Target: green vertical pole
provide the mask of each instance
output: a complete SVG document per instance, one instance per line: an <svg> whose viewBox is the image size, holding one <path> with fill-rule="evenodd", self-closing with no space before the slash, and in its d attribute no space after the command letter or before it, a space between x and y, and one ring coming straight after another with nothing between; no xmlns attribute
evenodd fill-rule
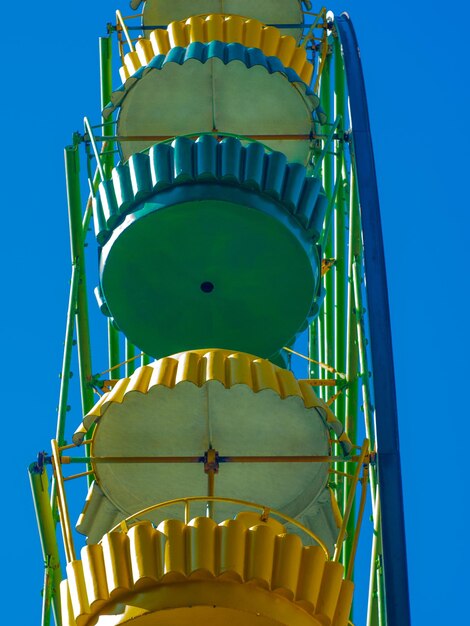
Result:
<svg viewBox="0 0 470 626"><path fill-rule="evenodd" d="M326 362L325 353L325 345L324 338L325 340L323 329L324 325L323 314L325 304L323 301L322 307L318 316L315 322L316 328L316 332L318 352L318 362ZM320 386L318 390L319 396L323 399L325 399L325 388ZM321 378L325 377L326 379L325 370L320 367L318 368Z"/></svg>
<svg viewBox="0 0 470 626"><path fill-rule="evenodd" d="M335 304L334 281L335 270L333 266L325 276L325 288L326 292L323 313L324 359L327 364L334 366L334 344L335 340L334 331L334 314ZM321 101L321 105L327 117L327 121L331 124L333 117L332 81L333 81L332 71L333 67L332 58L333 54L329 51L323 70L321 78L321 90L320 95ZM333 148L332 146L325 155L323 160L322 171L324 188L329 201L331 202L334 186L334 173L335 167L334 158L331 152ZM334 255L334 230L330 228L328 237L325 243L325 256L331 259ZM324 126L324 134L328 134L330 127ZM324 377L332 377L332 373L326 372ZM335 210L333 199L333 213Z"/></svg>
<svg viewBox="0 0 470 626"><path fill-rule="evenodd" d="M358 353L357 318L355 300L353 271L355 260L360 253L361 248L360 221L358 199L356 191L356 182L353 168L351 168L350 175L349 217L348 224L349 230L348 253L348 275L346 353L346 374L348 386L346 393L345 414L345 429L353 442L357 441L358 412L359 396L358 369L359 357ZM348 527L348 535L344 547L344 563L348 562L351 549L354 528L352 519ZM350 492L349 480L345 478L343 482L344 499L346 503Z"/></svg>
<svg viewBox="0 0 470 626"><path fill-rule="evenodd" d="M55 621L58 626L61 622L59 587L62 577L57 539L55 529L55 522L49 498L47 473L44 467L40 468L36 462L29 466L29 475L41 544L45 568L45 584L44 589L42 626L47 626L50 622L50 607L52 606Z"/></svg>
<svg viewBox="0 0 470 626"><path fill-rule="evenodd" d="M331 357L333 347L328 342L332 339L331 335L332 327L328 322L328 316L332 303L331 299L333 295L331 290L332 270L329 271L323 279L326 293L321 309L316 322L316 332L318 351L318 361L333 365ZM331 95L331 55L328 50L321 77L320 86L320 97L321 105L325 113L328 123L331 123L332 118ZM331 158L327 153L322 160L322 180L325 191L329 201L331 200L332 180L333 173L331 169ZM332 239L331 228L328 228L329 235L324 243L323 255L328 258L332 256L331 237ZM327 399L326 387L319 387L319 394L323 401ZM320 377L328 378L328 372L321 368L319 368ZM321 128L322 135L328 135L329 127L325 125Z"/></svg>
<svg viewBox="0 0 470 626"><path fill-rule="evenodd" d="M84 236L82 226L82 209L80 187L80 172L78 146L74 145L65 147L65 161L70 237L72 266L77 266L78 276L78 282L75 315L75 322L77 338L78 358L82 411L84 415L91 409L94 403L93 390L91 386L92 372L90 334L89 329L84 247ZM88 485L92 483L93 479L92 475L87 475ZM85 453L89 456L89 445ZM53 491L53 497L56 489L54 482Z"/></svg>
<svg viewBox="0 0 470 626"><path fill-rule="evenodd" d="M110 100L112 91L112 42L111 37L99 37L100 73L100 99L101 109L103 110ZM121 362L120 353L120 349L119 332L108 319L108 354L109 368L113 368ZM114 164L114 158L112 153L113 143L111 142L107 145L106 153L102 159L103 166L106 177L110 177ZM113 135L113 128L111 124L104 124L103 129L103 136L108 137ZM121 377L121 368L115 368L110 373L110 379L117 379Z"/></svg>
<svg viewBox="0 0 470 626"><path fill-rule="evenodd" d="M323 314L324 361L339 371L344 371L337 360L337 343L343 341L345 336L337 335L339 328L338 324L342 311L337 316L338 308L337 296L339 287L336 263L342 261L337 255L342 253L337 250L338 238L341 243L342 233L338 233L339 224L337 219L338 209L338 196L341 192L341 185L337 186L336 181L342 174L342 169L338 168L337 159L333 154L336 143L333 139L323 160L322 172L324 189L331 205L332 212L331 216L332 224L325 242L325 258L335 258L335 263L325 276L325 298ZM327 121L331 123L337 117L335 109L337 105L336 82L337 56L340 49L333 45L328 54L321 78L321 104L327 116ZM341 506L344 501L343 486L343 481L335 479L336 488L335 495ZM335 471L344 471L343 464L334 463ZM335 443L333 453L337 456L341 453L339 446ZM332 407L333 411L337 413L338 398ZM325 372L325 378L331 378L335 376L329 372ZM331 128L327 127L323 134L330 134ZM324 399L327 399L328 386L324 391ZM335 387L333 393L337 392L339 388ZM342 414L338 414L339 419L343 418ZM337 131L341 128L342 121Z"/></svg>
<svg viewBox="0 0 470 626"><path fill-rule="evenodd" d="M78 149L76 145L65 147L66 182L68 205L70 234L72 265L78 265L79 271L79 281L77 293L76 322L79 367L81 387L82 410L84 414L90 410L94 403L93 391L90 384L92 375L91 360L91 349L88 316L88 307L86 285L84 245L82 230L82 220Z"/></svg>
<svg viewBox="0 0 470 626"><path fill-rule="evenodd" d="M57 426L56 429L56 438L60 446L65 444L65 431L66 417L68 409L68 394L71 371L71 363L73 343L73 338L75 322L75 314L77 307L77 302L80 273L78 261L72 265L72 277L71 277L64 346L63 360L61 374L61 380L59 398ZM56 492L57 488L55 477L53 477L51 489L50 504L52 508L52 517L57 520Z"/></svg>
<svg viewBox="0 0 470 626"><path fill-rule="evenodd" d="M110 37L99 37L100 71L100 100L101 109L102 111L111 99L112 89L112 42ZM106 176L110 176L114 163L114 159L112 151L114 145L110 144L102 160ZM103 135L106 137L112 136L114 131L112 124L105 124L103 127Z"/></svg>
<svg viewBox="0 0 470 626"><path fill-rule="evenodd" d="M120 356L119 333L113 325L112 321L108 319L108 356L109 368L115 368L110 371L109 374L110 379L119 379L121 376L121 367L115 367L120 361Z"/></svg>
<svg viewBox="0 0 470 626"><path fill-rule="evenodd" d="M334 256L335 260L334 273L335 302L334 311L334 358L335 368L341 372L346 372L346 291L347 287L346 240L347 175L344 151L345 147L343 141L339 139L336 143L335 172L335 185L338 189L334 214ZM340 136L344 134L347 117L346 86L341 47L336 37L333 44L334 76L334 118L340 120L337 132ZM345 425L345 397L342 393L335 401L335 415ZM340 485L337 491L340 509L344 511L348 496L344 489L345 481L338 478L336 482ZM346 548L347 540L342 555L343 566L347 567L348 555ZM339 472L346 472L346 467L344 463L335 463L335 469Z"/></svg>
<svg viewBox="0 0 470 626"><path fill-rule="evenodd" d="M352 247L350 275L352 287L353 307L356 327L355 342L358 359L358 363L361 376L362 388L362 397L365 429L366 435L371 444L371 449L375 450L375 435L373 419L373 412L369 361L366 346L367 341L366 334L362 293L362 251L361 224L358 192L355 174L353 169L352 200L352 217L350 225L352 236ZM377 491L377 479L375 467L371 465L369 476L373 508L375 508L375 502ZM357 439L357 419L352 428L352 433ZM354 166L354 157L352 161Z"/></svg>
<svg viewBox="0 0 470 626"><path fill-rule="evenodd" d="M308 356L316 361L320 360L319 357L319 349L318 340L317 323L315 319L309 326L308 345ZM314 362L310 362L308 366L308 376L311 378L320 378L320 369Z"/></svg>
<svg viewBox="0 0 470 626"><path fill-rule="evenodd" d="M335 307L334 311L335 329L335 368L341 372L346 372L346 291L347 287L346 240L347 183L345 179L347 175L344 154L344 145L342 141L337 141L336 170L336 179L340 179L334 219L334 256L336 260L335 267ZM345 76L339 40L335 38L334 43L334 86L335 118L341 120L337 133L341 136L345 130L345 123L347 119L347 106L345 88ZM335 405L335 414L345 424L345 398L343 394L337 398Z"/></svg>
<svg viewBox="0 0 470 626"><path fill-rule="evenodd" d="M365 310L363 304L361 285L363 281L361 273L362 267L361 259L356 259L353 265L353 280L355 303L356 307L358 331L357 330L359 353L359 362L361 370L363 393L363 404L366 436L369 440L371 444L371 449L375 450L375 432L373 416L374 409L372 403L372 397L370 385L370 377L371 373L366 345L367 341L366 336L364 314ZM370 480L373 500L375 492L375 470L370 473Z"/></svg>
<svg viewBox="0 0 470 626"><path fill-rule="evenodd" d="M386 617L384 600L385 596L383 571L382 562L382 544L381 531L380 500L379 495L377 495L374 511L374 531L372 544L370 573L369 596L367 619L366 626L386 626L387 622Z"/></svg>
<svg viewBox="0 0 470 626"><path fill-rule="evenodd" d="M42 609L41 622L41 626L48 626L50 623L51 608L52 590L52 580L53 570L46 562L44 572L43 597Z"/></svg>
<svg viewBox="0 0 470 626"><path fill-rule="evenodd" d="M366 344L366 335L361 284L363 267L360 208L353 154L352 159L351 211L350 232L351 239L350 250L350 275L352 306L354 313L354 320L355 330L351 330L355 338L354 345L354 365L357 373L361 372L362 382L362 397L366 435L371 443L371 449L375 450L375 437L369 365ZM368 626L386 626L383 572L381 562L382 555L381 538L380 511L378 500L377 475L375 466L371 465L369 475L371 496L374 519L374 537L372 547L371 573L369 593ZM356 436L357 430L357 419L354 424ZM357 411L357 395L355 399ZM358 390L358 382L355 386Z"/></svg>
<svg viewBox="0 0 470 626"><path fill-rule="evenodd" d="M141 365L144 366L150 364L151 359L148 354L142 353L141 361Z"/></svg>
<svg viewBox="0 0 470 626"><path fill-rule="evenodd" d="M73 342L75 313L77 305L77 301L80 271L77 262L72 267L72 272L67 315L63 357L59 398L57 427L56 432L56 438L60 446L65 444L64 436L66 416L68 408L67 404L69 384L71 373L71 362Z"/></svg>
<svg viewBox="0 0 470 626"><path fill-rule="evenodd" d="M125 342L125 358L126 362L125 369L125 377L129 377L132 375L136 368L135 349L135 347L126 337Z"/></svg>

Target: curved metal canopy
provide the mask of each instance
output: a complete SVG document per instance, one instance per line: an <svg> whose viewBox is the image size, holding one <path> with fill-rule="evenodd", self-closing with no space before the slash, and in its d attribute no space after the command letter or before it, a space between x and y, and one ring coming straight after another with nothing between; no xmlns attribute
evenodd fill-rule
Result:
<svg viewBox="0 0 470 626"><path fill-rule="evenodd" d="M139 154L114 170L112 180L101 184L94 206L96 233L101 244L100 271L102 310L112 317L132 343L151 356L158 357L194 348L218 347L272 357L296 335L317 312L320 283L320 259L316 244L326 207L320 180L307 176L300 164L288 164L282 153L269 153L257 142L245 147L233 137L219 142L213 136L202 136L196 142L180 137L172 145L158 144L152 148L149 155Z"/></svg>

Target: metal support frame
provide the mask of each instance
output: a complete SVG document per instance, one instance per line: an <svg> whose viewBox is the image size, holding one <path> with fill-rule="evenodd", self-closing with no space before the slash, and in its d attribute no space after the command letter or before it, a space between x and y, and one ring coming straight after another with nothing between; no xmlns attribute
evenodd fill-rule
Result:
<svg viewBox="0 0 470 626"><path fill-rule="evenodd" d="M378 462L378 476L381 504L383 563L386 594L386 613L388 626L408 626L411 622L409 598L399 440L390 318L381 221L373 151L364 81L358 43L352 23L348 15L344 13L334 21L343 47L353 126L353 136L361 211L365 270L367 281L370 347L374 372L373 380L375 405L375 420Z"/></svg>
<svg viewBox="0 0 470 626"><path fill-rule="evenodd" d="M92 373L91 360L91 347L88 317L88 307L86 281L84 246L82 227L82 205L80 187L80 170L77 144L65 148L66 181L69 217L72 266L77 265L79 272L79 279L75 315L81 388L82 411L85 415L92 407L94 403L93 392L90 383Z"/></svg>
<svg viewBox="0 0 470 626"><path fill-rule="evenodd" d="M61 615L60 608L59 586L62 579L62 574L56 534L56 525L49 497L49 483L46 469L43 462L35 462L29 466L29 476L36 516L42 551L45 570L44 577L42 614L41 626L46 626L50 625L51 606L56 624L60 624Z"/></svg>
<svg viewBox="0 0 470 626"><path fill-rule="evenodd" d="M112 41L110 36L99 38L100 66L100 98L101 110L103 110L110 100L112 92ZM121 360L120 353L120 348L119 333L109 318L107 322L108 336L108 355L109 367L112 371L111 378L118 380L121 376L121 372L118 366ZM101 140L109 142L107 154L102 159L104 173L106 177L110 177L114 166L113 145L113 129L112 124L103 124L103 136Z"/></svg>
<svg viewBox="0 0 470 626"><path fill-rule="evenodd" d="M47 474L43 464L31 464L29 472L45 565L42 626L49 626L51 613L60 625L60 604L58 590L61 574L56 533L57 501L59 505L67 561L74 558L73 538L65 499L64 482L80 476L92 480L91 463L204 463L208 477L207 502L210 515L216 501L243 502L213 496L218 463L311 462L335 463L330 472L336 481L337 494L344 518L342 549L337 551L351 580L360 524L363 516L369 477L374 522L367 626L406 626L410 623L397 419L388 302L380 217L366 99L356 37L349 17L344 14L336 19L337 33L327 39L325 35L317 46L315 85L320 87L320 100L329 122L311 137L322 143L311 164L316 173L321 172L329 202L322 240L325 256L331 260L331 271L325 273L326 298L318 320L309 330L309 384L319 387L321 397L330 404L335 401L336 413L353 441L357 441L360 395L362 391L366 435L378 448L378 471L368 455L361 479L359 475L365 455L341 456L336 446L330 457L223 457L213 451L201 457L92 457L86 441L86 456L79 458L60 456L65 447L65 429L74 329L77 333L78 359L82 412L87 413L94 404L90 332L89 328L84 245L91 214L91 196L82 215L80 168L77 140L65 149L66 179L69 216L72 269L60 390L56 439L52 444L55 475L49 500ZM138 356L144 364L150 361L146 355L136 355L132 343L123 340L125 362L121 356L121 335L108 321L109 385L121 377L123 366L127 377L133 373ZM93 192L101 178L110 176L114 163L114 145L116 141L137 139L114 136L113 122L102 123L102 135L93 135L93 127L88 125L88 142L103 141L101 153L95 148L98 172L89 183ZM99 39L102 110L108 104L112 90L112 49L110 36ZM67 477L62 476L62 464L87 463L87 471ZM348 143L348 101L351 105L352 143ZM364 273L367 277L367 319L364 315ZM199 498L184 498L185 518L189 522L189 502ZM361 481L362 489L358 510L355 498L356 486ZM345 471L350 462L358 463L353 477ZM244 139L260 142L273 136L263 135ZM154 136L155 141L171 141L172 137ZM326 378L320 379L321 369L326 370ZM373 364L374 376L368 379ZM332 386L336 392L328 398ZM369 336L370 348L365 347ZM364 239L363 255L361 232Z"/></svg>

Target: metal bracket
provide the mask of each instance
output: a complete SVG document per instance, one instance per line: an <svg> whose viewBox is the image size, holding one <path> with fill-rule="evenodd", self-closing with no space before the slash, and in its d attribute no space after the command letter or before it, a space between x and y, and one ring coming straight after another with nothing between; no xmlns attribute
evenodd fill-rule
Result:
<svg viewBox="0 0 470 626"><path fill-rule="evenodd" d="M204 472L208 474L211 472L216 474L219 470L219 455L217 451L211 448L209 448L204 455Z"/></svg>
<svg viewBox="0 0 470 626"><path fill-rule="evenodd" d="M84 142L85 140L85 136L80 133L81 132L75 131L72 136L72 145L75 147Z"/></svg>
<svg viewBox="0 0 470 626"><path fill-rule="evenodd" d="M38 474L42 474L44 469L45 465L49 465L52 463L51 456L44 451L40 451L37 456L37 461L32 464L32 472Z"/></svg>

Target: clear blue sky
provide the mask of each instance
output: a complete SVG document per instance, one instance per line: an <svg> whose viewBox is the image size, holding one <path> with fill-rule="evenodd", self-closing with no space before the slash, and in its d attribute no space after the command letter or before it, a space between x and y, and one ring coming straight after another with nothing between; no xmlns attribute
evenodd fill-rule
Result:
<svg viewBox="0 0 470 626"><path fill-rule="evenodd" d="M396 371L413 625L419 626L449 623L464 624L462 613L468 597L468 524L465 517L469 495L465 461L467 432L466 371L469 346L468 315L469 215L466 123L470 102L467 40L462 28L468 18L468 4L458 0L450 8L438 2L333 1L327 8L349 11L358 34L366 80L377 167L387 261ZM2 165L2 241L0 246L3 292L2 324L4 352L2 367L4 442L3 584L6 588L3 622L32 626L40 623L42 563L26 469L40 449L47 449L54 434L70 269L62 150L75 130L82 130L83 115L99 120L98 35L103 35L117 8L126 10L126 3L116 0L39 3L29 1L2 6L3 28Z"/></svg>

